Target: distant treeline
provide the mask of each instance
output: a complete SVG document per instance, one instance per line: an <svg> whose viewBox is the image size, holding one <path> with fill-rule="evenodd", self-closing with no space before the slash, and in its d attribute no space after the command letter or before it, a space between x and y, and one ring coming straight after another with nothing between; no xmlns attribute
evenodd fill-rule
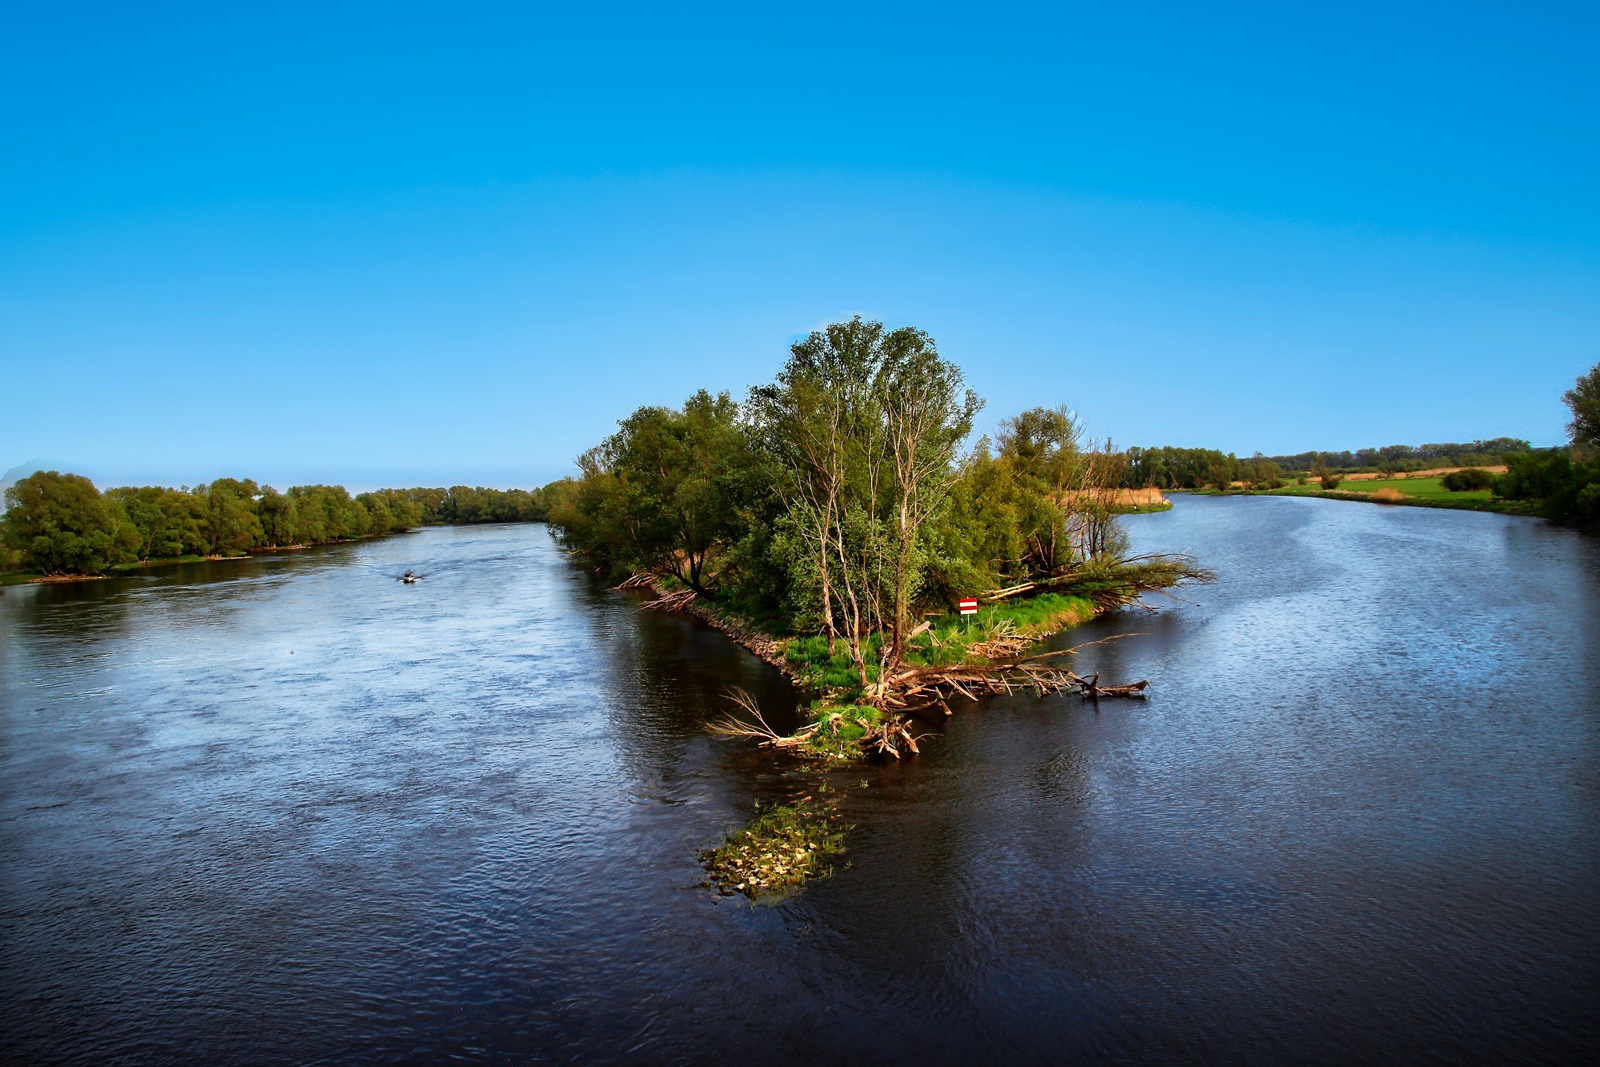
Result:
<svg viewBox="0 0 1600 1067"><path fill-rule="evenodd" d="M1502 437L1493 439L1457 443L1438 443L1415 446L1397 445L1338 452L1306 452L1294 455L1265 457L1288 471L1308 472L1315 468L1319 460L1329 468L1338 471L1374 470L1394 473L1444 467L1480 467L1502 464L1508 455L1531 452L1533 446L1526 440Z"/></svg>
<svg viewBox="0 0 1600 1067"><path fill-rule="evenodd" d="M1122 453L1122 484L1131 488L1153 486L1164 489L1192 489L1210 486L1225 487L1239 481L1251 485L1270 485L1288 478L1326 469L1338 473L1373 471L1394 473L1442 467L1483 467L1506 463L1512 457L1532 452L1529 441L1505 437L1471 442L1426 444L1418 446L1399 445L1339 452L1306 452L1293 455L1240 457L1214 449L1162 447L1130 447Z"/></svg>
<svg viewBox="0 0 1600 1067"><path fill-rule="evenodd" d="M6 513L0 521L0 567L38 570L46 574L96 574L120 564L191 556L239 555L254 549L327 543L407 530L421 525L527 521L543 521L547 512L538 492L475 487L384 489L351 496L343 486L293 486L284 493L249 480L225 478L192 487L117 487L101 493L87 477L50 471L34 473L6 490Z"/></svg>

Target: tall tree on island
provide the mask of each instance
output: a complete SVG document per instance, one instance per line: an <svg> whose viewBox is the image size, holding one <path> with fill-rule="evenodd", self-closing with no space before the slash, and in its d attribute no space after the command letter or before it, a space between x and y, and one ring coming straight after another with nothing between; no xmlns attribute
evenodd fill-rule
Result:
<svg viewBox="0 0 1600 1067"><path fill-rule="evenodd" d="M787 474L778 487L809 543L823 624L831 643L843 636L865 692L880 689L903 659L922 567L920 538L923 528L944 504L957 477L955 459L982 401L963 385L961 370L940 357L930 336L911 327L892 330L858 317L814 332L791 347L790 357L773 384L752 390L752 413L765 441ZM875 654L870 649L870 634L882 632Z"/></svg>

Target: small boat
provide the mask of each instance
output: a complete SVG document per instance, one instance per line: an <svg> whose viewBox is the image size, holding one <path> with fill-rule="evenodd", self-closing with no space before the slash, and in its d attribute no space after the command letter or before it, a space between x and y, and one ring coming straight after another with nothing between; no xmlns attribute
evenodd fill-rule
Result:
<svg viewBox="0 0 1600 1067"><path fill-rule="evenodd" d="M422 576L408 570L404 575L398 579L405 584L413 584L420 580Z"/></svg>

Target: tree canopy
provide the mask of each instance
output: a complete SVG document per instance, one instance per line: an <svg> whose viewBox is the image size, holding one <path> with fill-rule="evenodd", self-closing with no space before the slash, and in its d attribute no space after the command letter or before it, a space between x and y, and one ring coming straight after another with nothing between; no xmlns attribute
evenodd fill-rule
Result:
<svg viewBox="0 0 1600 1067"><path fill-rule="evenodd" d="M114 487L102 494L86 477L47 470L22 479L6 491L7 510L0 524L1 565L35 569L47 574L99 574L118 564L196 556L239 555L255 549L325 543L406 530L426 524L525 521L543 521L548 510L540 491L453 487L449 489L385 489L353 496L342 486L293 486L283 493L249 479L224 478L182 489L154 486Z"/></svg>
<svg viewBox="0 0 1600 1067"><path fill-rule="evenodd" d="M1569 438L1574 445L1589 448L1600 448L1600 363L1597 363L1588 373L1578 378L1574 386L1563 394L1563 400L1573 415L1568 425Z"/></svg>
<svg viewBox="0 0 1600 1067"><path fill-rule="evenodd" d="M640 571L671 575L706 597L725 602L776 632L817 633L843 648L864 693L892 673L924 610L947 608L954 598L1015 581L1048 580L1082 571L1121 551L1107 494L1121 476L1121 457L1084 441L1076 418L1065 408L1037 408L1005 421L996 443L969 440L981 402L927 334L912 328L892 329L857 318L819 329L796 343L772 382L752 388L744 403L699 391L678 408L647 406L618 422L618 431L579 458L580 478L546 487L551 519L567 542L616 579Z"/></svg>

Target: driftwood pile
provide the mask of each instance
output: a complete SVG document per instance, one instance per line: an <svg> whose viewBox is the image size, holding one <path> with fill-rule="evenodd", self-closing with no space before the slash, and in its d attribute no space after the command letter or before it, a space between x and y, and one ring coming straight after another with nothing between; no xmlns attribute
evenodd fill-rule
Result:
<svg viewBox="0 0 1600 1067"><path fill-rule="evenodd" d="M1029 657L1014 656L992 660L987 664L964 664L948 667L925 667L904 671L892 678L883 702L885 710L898 711L863 738L861 747L870 754L898 759L902 751L919 752L909 726L919 717L936 711L945 716L953 713L947 701L958 695L974 701L988 695L1079 693L1084 699L1145 697L1150 684L1147 679L1128 684L1101 686L1099 672L1084 678L1054 660L1076 653L1079 649L1136 634L1124 634L1067 649Z"/></svg>

